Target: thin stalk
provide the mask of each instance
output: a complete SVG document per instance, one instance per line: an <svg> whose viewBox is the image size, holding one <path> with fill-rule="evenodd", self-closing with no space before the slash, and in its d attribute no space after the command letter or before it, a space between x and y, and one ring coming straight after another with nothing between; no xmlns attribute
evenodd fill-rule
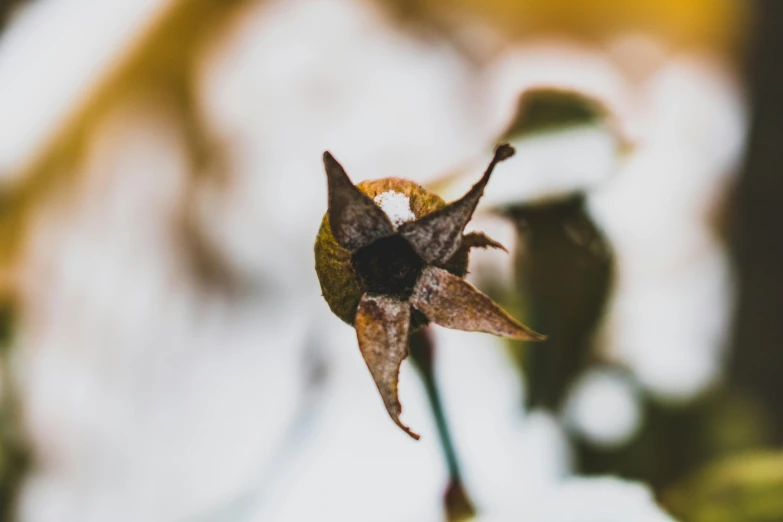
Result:
<svg viewBox="0 0 783 522"><path fill-rule="evenodd" d="M434 344L427 330L423 329L411 335L410 344L410 357L421 376L424 384L431 410L434 416L441 446L449 474L449 482L444 495L444 506L448 521L453 522L468 520L476 516L476 511L464 487L458 458L448 425L434 373Z"/></svg>

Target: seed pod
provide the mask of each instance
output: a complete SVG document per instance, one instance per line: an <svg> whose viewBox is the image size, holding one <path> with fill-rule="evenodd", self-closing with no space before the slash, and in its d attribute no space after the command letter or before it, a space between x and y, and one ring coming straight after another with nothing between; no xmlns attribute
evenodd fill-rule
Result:
<svg viewBox="0 0 783 522"><path fill-rule="evenodd" d="M408 356L409 334L431 321L448 328L491 333L521 340L541 340L545 338L515 320L489 298L464 280L470 248L503 248L500 244L479 233L464 235L464 228L470 220L496 164L513 155L514 149L507 145L500 145L485 173L466 195L453 203L447 204L438 196L407 180L394 178L365 182L355 187L337 161L327 151L324 156L329 192L329 206L315 243L315 264L324 297L334 314L356 328L360 349L393 421L415 439L419 437L400 422L401 406L397 397L397 384L400 364Z"/></svg>
<svg viewBox="0 0 783 522"><path fill-rule="evenodd" d="M353 326L359 302L364 292L376 290L380 294L385 289L404 298L409 297L422 263L416 254L405 240L398 236L389 237L370 248L359 249L355 256L347 249L340 246L332 233L328 214L323 218L315 246L315 266L321 285L323 296L333 313L345 322ZM383 210L387 211L393 224L399 225L428 215L445 207L446 203L437 195L411 181L399 178L364 181L356 187ZM467 250L463 250L447 264L446 269L461 277L466 274L468 261ZM401 286L395 290L395 283Z"/></svg>

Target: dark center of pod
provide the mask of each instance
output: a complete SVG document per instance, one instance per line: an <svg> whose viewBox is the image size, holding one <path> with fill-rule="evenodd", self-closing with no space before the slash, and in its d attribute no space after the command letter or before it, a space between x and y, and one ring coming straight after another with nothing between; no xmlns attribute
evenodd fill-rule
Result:
<svg viewBox="0 0 783 522"><path fill-rule="evenodd" d="M411 295L415 284L424 266L424 262L405 239L398 235L394 235L379 239L355 252L352 258L352 265L363 289L366 293L387 295L407 300Z"/></svg>

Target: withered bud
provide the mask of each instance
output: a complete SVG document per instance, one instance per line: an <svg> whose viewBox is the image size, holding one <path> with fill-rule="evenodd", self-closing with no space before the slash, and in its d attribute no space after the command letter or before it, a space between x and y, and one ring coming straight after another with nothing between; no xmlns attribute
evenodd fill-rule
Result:
<svg viewBox="0 0 783 522"><path fill-rule="evenodd" d="M430 322L452 329L490 333L516 339L539 341L545 338L515 320L488 297L463 279L467 272L469 248L505 248L481 233L464 234L465 227L470 220L496 165L514 154L512 146L504 144L497 147L492 161L482 177L465 196L450 204L413 182L398 178L390 178L353 184L341 166L330 153L324 152L324 162L328 179L329 205L315 244L315 264L324 297L333 312L344 321L356 328L360 350L376 383L388 412L395 423L414 438L419 437L400 421L401 406L396 395L400 365L407 356L410 333Z"/></svg>

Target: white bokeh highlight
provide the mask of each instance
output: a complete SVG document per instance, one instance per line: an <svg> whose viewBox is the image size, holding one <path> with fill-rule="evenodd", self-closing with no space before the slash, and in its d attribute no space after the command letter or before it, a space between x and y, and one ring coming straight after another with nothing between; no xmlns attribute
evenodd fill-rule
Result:
<svg viewBox="0 0 783 522"><path fill-rule="evenodd" d="M616 287L603 330L607 353L617 361L628 365L647 388L662 399L679 402L692 399L715 383L722 371L731 321L734 287L726 248L717 237L715 220L741 158L747 125L747 112L742 94L729 74L699 55L672 59L646 83L647 109L642 143L616 179L591 195L588 207L614 247L617 264Z"/></svg>
<svg viewBox="0 0 783 522"><path fill-rule="evenodd" d="M582 437L595 446L606 448L622 447L636 436L642 426L641 398L633 383L626 377L614 371L603 369L591 369L577 379L569 393L564 414L567 425Z"/></svg>

